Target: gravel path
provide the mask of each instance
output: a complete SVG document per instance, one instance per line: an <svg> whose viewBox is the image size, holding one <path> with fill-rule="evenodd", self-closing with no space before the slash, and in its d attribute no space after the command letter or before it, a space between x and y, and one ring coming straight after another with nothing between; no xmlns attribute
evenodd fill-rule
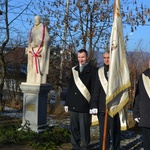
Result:
<svg viewBox="0 0 150 150"><path fill-rule="evenodd" d="M143 147L143 141L142 136L133 132L132 133L130 132L125 132L127 133L122 133L122 137L126 137L124 136L128 137L126 139L122 139L121 142L121 149L119 150L144 150ZM98 150L98 142L96 142L90 145L90 150Z"/></svg>
<svg viewBox="0 0 150 150"><path fill-rule="evenodd" d="M121 149L119 150L144 150L143 147L143 140L141 135L136 133L137 132L131 131L123 131L121 134ZM71 145L70 143L66 143L59 147L58 148L57 150L71 150ZM90 150L99 150L98 141L93 142L95 141L93 141L90 145L90 147L89 145Z"/></svg>
<svg viewBox="0 0 150 150"><path fill-rule="evenodd" d="M121 131L121 149L119 150L144 150L143 147L143 139L142 137L140 127L139 129L136 125L134 128L125 131ZM96 126L92 126L91 129L91 139L90 150L99 150L98 147L99 131L99 127L98 125ZM50 117L49 120L49 124L55 124L53 125L57 124L70 126L69 125L69 119L67 117L64 119L56 120L58 119L53 119L53 117ZM71 150L71 144L69 143L65 144L62 145L62 146L57 149L59 150Z"/></svg>

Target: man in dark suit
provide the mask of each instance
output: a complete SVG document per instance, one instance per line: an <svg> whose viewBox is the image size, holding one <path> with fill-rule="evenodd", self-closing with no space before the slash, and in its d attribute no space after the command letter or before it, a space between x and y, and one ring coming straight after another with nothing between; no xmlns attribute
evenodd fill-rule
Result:
<svg viewBox="0 0 150 150"><path fill-rule="evenodd" d="M69 83L65 106L64 107L67 113L69 109L70 115L70 123L71 139L72 149L75 150L87 150L90 142L90 131L91 119L91 115L89 114L90 106L90 100L94 89L95 81L95 77L97 69L87 62L88 56L88 52L84 49L82 49L78 51L78 60L79 64L76 66L72 68L72 70Z"/></svg>
<svg viewBox="0 0 150 150"><path fill-rule="evenodd" d="M95 80L95 88L93 96L92 95L90 106L91 104L91 113L97 115L99 122L100 139L99 144L99 150L102 150L103 145L103 139L105 116L106 103L106 99L107 83L109 75L109 51L107 51L103 53L103 56L104 66L99 69ZM109 150L110 148L110 136L112 140L112 150L120 150L120 120L118 112L112 119L112 117L108 115L107 133L106 140L106 150Z"/></svg>
<svg viewBox="0 0 150 150"><path fill-rule="evenodd" d="M136 121L138 122L138 126L142 128L143 139L144 149L145 150L150 150L150 58L149 61L149 68L144 71L141 75L138 81L136 92L134 103L133 110L133 116L135 120Z"/></svg>

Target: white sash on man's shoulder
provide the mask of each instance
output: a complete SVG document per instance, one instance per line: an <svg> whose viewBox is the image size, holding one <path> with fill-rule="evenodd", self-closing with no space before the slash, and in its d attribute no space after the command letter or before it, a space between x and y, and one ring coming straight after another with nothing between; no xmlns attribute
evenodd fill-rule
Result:
<svg viewBox="0 0 150 150"><path fill-rule="evenodd" d="M83 83L79 77L78 71L77 71L74 69L76 66L72 68L72 71L75 83L77 87L82 94L86 99L89 103L90 101L91 96L87 88Z"/></svg>
<svg viewBox="0 0 150 150"><path fill-rule="evenodd" d="M91 96L88 90L79 77L78 71L77 71L74 69L76 66L72 68L73 75L75 83L77 87L82 94L89 103L90 101ZM97 115L91 115L91 126L97 125L99 123L98 120Z"/></svg>
<svg viewBox="0 0 150 150"><path fill-rule="evenodd" d="M107 88L108 82L106 79L104 72L104 67L103 67L99 69L98 72L99 79L101 84L103 88L105 93L107 92ZM119 111L119 115L121 126L121 130L126 130L127 128L127 122L125 113L125 109L123 108Z"/></svg>
<svg viewBox="0 0 150 150"><path fill-rule="evenodd" d="M142 74L143 83L146 91L150 99L150 78L144 74Z"/></svg>
<svg viewBox="0 0 150 150"><path fill-rule="evenodd" d="M107 85L108 83L105 77L104 72L104 67L100 68L98 71L98 75L102 86L106 94L107 90Z"/></svg>

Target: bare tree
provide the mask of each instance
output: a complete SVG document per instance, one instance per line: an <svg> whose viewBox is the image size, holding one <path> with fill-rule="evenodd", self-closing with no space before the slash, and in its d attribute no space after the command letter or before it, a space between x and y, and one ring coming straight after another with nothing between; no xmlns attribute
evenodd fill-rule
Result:
<svg viewBox="0 0 150 150"><path fill-rule="evenodd" d="M38 14L42 16L42 18L46 18L48 20L48 24L49 33L51 37L51 46L56 47L57 44L62 48L68 49L72 48L72 52L75 54L76 50L83 47L90 51L90 59L94 59L94 51L101 51L108 47L109 47L109 41L111 29L113 18L113 8L114 0L75 0L71 1L67 0L47 0L49 1L41 0L29 0L28 4L25 6L20 3L20 7L22 7L22 11L18 12L16 16L10 21L8 17L8 11L9 5L8 0L4 0L0 2L0 17L4 16L3 17L3 24L4 28L1 29L2 37L0 43L1 43L0 56L0 91L2 92L3 88L4 81L5 75L5 62L3 58L3 54L6 46L8 46L10 38L11 24L20 16L26 15L23 13L26 12L27 16L27 20L22 20L23 24L27 23L32 24L32 20L30 19L31 15L33 20L33 14ZM133 0L121 0L121 8L123 24L124 27L129 26L131 27L131 32L137 29L139 25L145 25L150 17L150 10L143 4L138 5L137 0L131 1ZM1 109L2 93L0 93L0 111ZM33 5L29 8L30 3ZM127 38L127 35L124 36Z"/></svg>
<svg viewBox="0 0 150 150"><path fill-rule="evenodd" d="M62 71L63 67L64 56L64 52L66 48L66 39L67 33L68 19L69 5L69 0L67 0L66 5L66 7L64 19L64 31L62 43L62 50L60 52L61 57L60 66L60 78L59 76L60 84L59 88L60 86L60 93L62 93L62 73L63 69Z"/></svg>
<svg viewBox="0 0 150 150"><path fill-rule="evenodd" d="M140 42L134 50L135 51L129 52L127 54L128 60L128 64L130 72L131 85L129 93L130 93L130 100L128 105L129 109L132 109L134 99L135 95L137 81L141 73L147 68L148 68L148 59L149 55L148 53L150 52L146 52L141 46L142 41L140 41Z"/></svg>
<svg viewBox="0 0 150 150"><path fill-rule="evenodd" d="M64 48L69 49L68 47L71 47L73 52L80 48L85 48L89 51L90 55L90 59L95 60L95 51L102 51L109 48L109 44L110 36L113 19L113 10L114 0L77 0L71 1L61 0L56 0L46 1L42 0L38 1L38 5L41 7L38 7L40 14L49 14L50 23L49 26L51 35L55 36L53 44L54 48L57 45ZM134 1L130 0L121 0L121 7L123 27L126 28L127 26L131 27L131 33L138 29L138 26L142 25L143 27L147 22L150 16L150 12L148 8L144 4L140 4L135 0ZM37 7L37 0L35 0L34 5ZM125 39L128 39L128 35L125 35ZM63 59L61 58L61 59L63 63ZM65 28L64 26L65 23Z"/></svg>
<svg viewBox="0 0 150 150"><path fill-rule="evenodd" d="M3 97L2 93L4 85L4 82L6 71L4 57L4 53L6 46L8 43L10 39L10 26L23 12L27 9L31 2L29 2L27 6L25 6L23 10L14 18L9 22L8 13L9 4L8 6L8 0L3 0L5 1L0 1L0 4L1 12L3 16L3 25L5 27L1 29L3 34L4 34L1 40L0 53L0 69L1 67L0 72L0 111L2 111L2 97Z"/></svg>
<svg viewBox="0 0 150 150"><path fill-rule="evenodd" d="M86 48L86 49L95 51L96 50L104 50L105 48L109 43L109 41L111 29L113 18L113 8L114 0L92 0L94 1L88 0L73 0L75 1L70 1L69 5L67 21L67 27L68 31L66 35L66 46L74 45L71 47L76 50L80 47ZM40 1L39 4L41 6L39 11L43 14L48 13L50 17L50 24L51 32L50 34L56 35L56 39L55 44L58 45L62 44L63 39L64 27L63 28L64 24L65 13L67 2L66 0L51 0L51 1L44 2L46 1ZM144 2L140 5L136 0L132 1L133 0L122 0L121 3L123 25L124 27L129 26L131 27L131 32L135 32L133 31L137 29L139 25L145 25L148 20L150 13L149 9L144 6ZM36 6L36 1L35 4Z"/></svg>

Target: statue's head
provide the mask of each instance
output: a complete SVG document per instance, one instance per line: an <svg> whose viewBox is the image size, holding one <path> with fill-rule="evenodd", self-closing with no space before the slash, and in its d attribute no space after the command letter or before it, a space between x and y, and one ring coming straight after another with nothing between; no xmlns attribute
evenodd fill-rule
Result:
<svg viewBox="0 0 150 150"><path fill-rule="evenodd" d="M41 17L37 15L34 17L34 23L37 27L41 22Z"/></svg>

